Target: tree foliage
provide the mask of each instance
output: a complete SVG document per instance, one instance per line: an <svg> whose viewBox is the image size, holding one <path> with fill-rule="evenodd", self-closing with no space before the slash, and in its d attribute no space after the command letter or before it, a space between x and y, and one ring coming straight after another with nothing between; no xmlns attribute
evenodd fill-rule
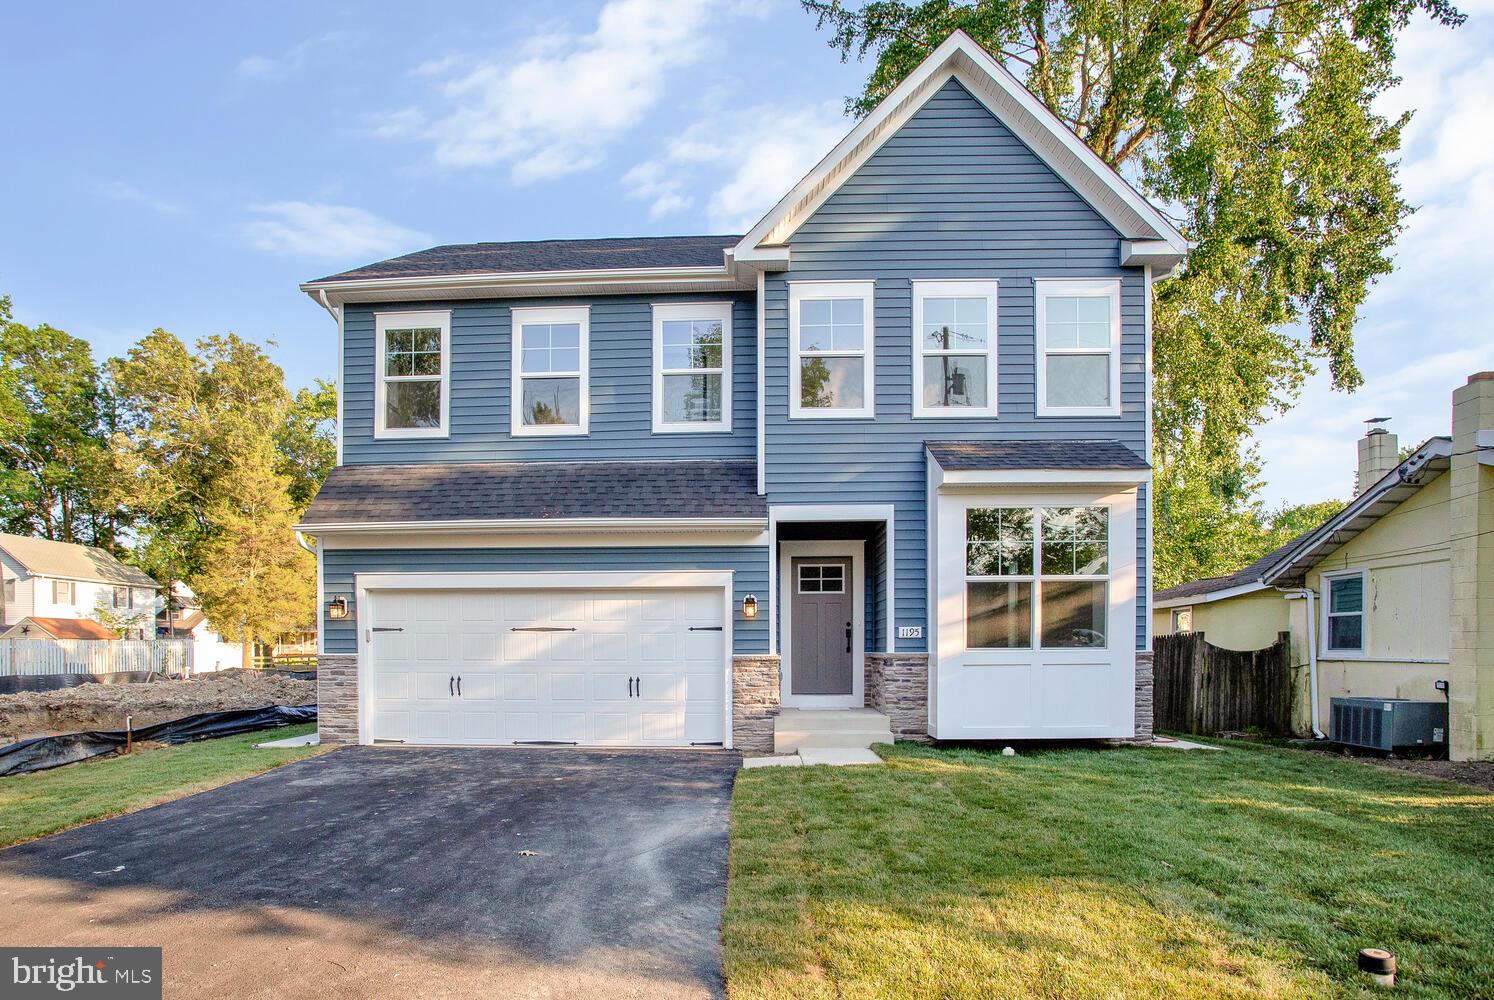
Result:
<svg viewBox="0 0 1494 1000"><path fill-rule="evenodd" d="M869 111L953 31L961 28L998 57L1099 156L1168 210L1194 245L1178 275L1155 286L1153 311L1155 496L1158 569L1169 576L1211 575L1236 568L1244 551L1213 536L1260 514L1252 500L1257 474L1248 435L1270 413L1288 408L1316 363L1326 363L1335 388L1351 391L1363 382L1352 349L1354 321L1372 283L1391 269L1390 249L1410 209L1399 193L1396 156L1409 115L1390 120L1375 112L1375 99L1395 83L1393 60L1397 36L1419 12L1452 27L1464 17L1448 0L959 0L804 1L844 57L875 59L864 93L847 103L857 114Z"/></svg>

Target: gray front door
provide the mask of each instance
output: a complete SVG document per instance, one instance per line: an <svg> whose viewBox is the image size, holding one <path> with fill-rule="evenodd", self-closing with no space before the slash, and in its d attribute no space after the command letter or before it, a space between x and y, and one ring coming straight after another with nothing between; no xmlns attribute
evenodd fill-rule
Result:
<svg viewBox="0 0 1494 1000"><path fill-rule="evenodd" d="M852 618L854 606L850 557L796 557L791 560L792 600L792 647L791 694L796 695L849 695L853 693Z"/></svg>

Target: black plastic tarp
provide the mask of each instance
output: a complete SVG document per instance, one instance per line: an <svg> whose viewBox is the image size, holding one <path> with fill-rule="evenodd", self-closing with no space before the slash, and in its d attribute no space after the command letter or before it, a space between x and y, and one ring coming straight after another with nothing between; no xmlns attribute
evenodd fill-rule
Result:
<svg viewBox="0 0 1494 1000"><path fill-rule="evenodd" d="M134 742L154 742L176 745L209 738L228 736L300 723L317 721L317 706L277 706L259 708L202 713L132 730ZM49 769L110 753L124 747L130 735L123 730L115 731L88 731L35 738L0 747L0 777Z"/></svg>

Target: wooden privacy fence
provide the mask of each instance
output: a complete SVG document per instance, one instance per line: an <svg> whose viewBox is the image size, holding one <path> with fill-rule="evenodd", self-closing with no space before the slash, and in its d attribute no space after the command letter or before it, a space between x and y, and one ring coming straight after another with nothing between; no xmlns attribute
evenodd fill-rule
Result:
<svg viewBox="0 0 1494 1000"><path fill-rule="evenodd" d="M0 639L0 675L29 676L68 674L100 674L124 672L191 673L193 666L193 643L189 640L96 640Z"/></svg>
<svg viewBox="0 0 1494 1000"><path fill-rule="evenodd" d="M1208 643L1202 631L1154 637L1154 728L1202 735L1250 729L1285 735L1291 732L1292 685L1289 658L1289 633L1280 633L1276 642L1266 648L1247 651L1228 650Z"/></svg>

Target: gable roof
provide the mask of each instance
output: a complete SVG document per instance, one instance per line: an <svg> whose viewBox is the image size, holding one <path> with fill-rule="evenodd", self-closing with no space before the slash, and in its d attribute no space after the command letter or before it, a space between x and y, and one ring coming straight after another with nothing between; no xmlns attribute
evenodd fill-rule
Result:
<svg viewBox="0 0 1494 1000"><path fill-rule="evenodd" d="M785 244L797 229L950 78L959 82L1122 235L1120 265L1156 264L1162 274L1171 270L1187 252L1187 241L1174 225L1114 170L1103 161L994 57L966 33L957 29L911 73L745 235L732 251L735 261L763 267L785 267L792 250Z"/></svg>
<svg viewBox="0 0 1494 1000"><path fill-rule="evenodd" d="M0 548L33 576L131 585L159 589L160 585L141 570L123 563L103 548L10 534L0 534Z"/></svg>
<svg viewBox="0 0 1494 1000"><path fill-rule="evenodd" d="M35 630L40 630L53 639L112 640L117 638L116 634L101 623L92 619L77 619L46 617L28 617L22 619L0 635L9 638L16 638Z"/></svg>
<svg viewBox="0 0 1494 1000"><path fill-rule="evenodd" d="M1055 440L1047 441L926 441L927 451L944 470L955 471L1040 470L1148 470L1150 466L1128 446L1117 440Z"/></svg>
<svg viewBox="0 0 1494 1000"><path fill-rule="evenodd" d="M570 462L439 463L396 466L361 464L339 466L331 473L297 526L309 532L334 528L492 524L535 527L549 521L557 531L575 527L577 519L627 519L631 521L732 520L767 522L766 499L757 493L755 461L678 461L624 462Z"/></svg>
<svg viewBox="0 0 1494 1000"><path fill-rule="evenodd" d="M1451 438L1435 436L1424 443L1411 455L1329 519L1232 574L1186 582L1155 593L1154 607L1174 607L1192 600L1215 600L1269 587L1302 585L1308 571L1330 552L1345 544L1414 495L1420 488L1450 468Z"/></svg>
<svg viewBox="0 0 1494 1000"><path fill-rule="evenodd" d="M439 246L316 279L313 285L377 278L470 275L506 275L598 270L721 267L725 264L725 251L739 241L740 235L717 236L676 236L477 243Z"/></svg>

